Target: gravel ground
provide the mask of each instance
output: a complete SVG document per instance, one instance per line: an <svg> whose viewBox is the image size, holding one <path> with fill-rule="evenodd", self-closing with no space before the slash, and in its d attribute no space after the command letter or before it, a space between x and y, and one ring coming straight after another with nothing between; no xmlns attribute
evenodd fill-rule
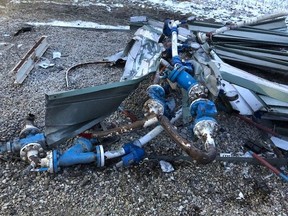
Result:
<svg viewBox="0 0 288 216"><path fill-rule="evenodd" d="M21 172L27 165L14 158L0 158L0 215L142 215L288 215L288 189L286 184L264 167L245 164L225 164L218 162L203 166L184 161L173 162L175 171L171 173L163 173L157 160L144 160L142 164L118 171L111 167L100 169L93 166L77 166L68 168L56 175L45 173L33 173L23 176ZM87 7L82 3L77 6L68 6L69 1L62 1L68 5L38 3L12 4L2 0L0 4L0 41L14 44L11 49L0 49L0 114L0 139L4 142L17 137L23 125L23 120L27 113L34 113L37 117L36 124L44 130L44 93L65 90L65 69L77 63L101 59L124 48L126 43L132 38L132 32L106 31L95 31L49 27L39 27L30 32L26 32L14 37L11 36L27 21L49 21L56 18L60 20L82 20L114 25L125 25L131 15L147 15L154 18L179 17L179 15L146 5L144 9L142 5L125 1L114 1L113 7L107 7L99 2L95 5ZM233 116L220 112L217 118L221 128L216 140L220 152L231 152L236 155L243 153L242 145L248 137L263 143L266 139L263 133ZM49 48L43 56L53 62L56 66L46 69L37 68L33 70L21 86L13 85L15 76L9 71L42 35L48 36ZM79 88L116 81L121 77L122 68L100 67L86 67L71 73L71 88ZM164 132L144 148L149 153L155 152L166 155L178 155L183 153ZM125 106L139 114L143 100L139 96L145 87L145 83L125 101ZM124 136L116 146L139 137L147 132L142 130ZM128 121L122 114L115 112L106 122L123 122ZM54 61L52 57L52 51L60 51L63 57ZM187 130L179 128L188 137Z"/></svg>

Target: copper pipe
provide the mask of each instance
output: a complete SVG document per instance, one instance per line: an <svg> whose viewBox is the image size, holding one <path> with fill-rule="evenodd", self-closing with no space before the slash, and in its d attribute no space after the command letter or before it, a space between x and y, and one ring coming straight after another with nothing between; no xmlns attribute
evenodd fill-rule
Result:
<svg viewBox="0 0 288 216"><path fill-rule="evenodd" d="M192 143L183 138L177 131L166 116L162 116L158 117L160 123L165 130L176 143L194 160L200 164L207 164L211 162L215 159L217 155L217 151L214 145L208 145L206 151L208 152L204 152L195 147Z"/></svg>
<svg viewBox="0 0 288 216"><path fill-rule="evenodd" d="M259 129L270 134L274 136L279 137L279 134L269 128L266 127L255 122L249 118L243 116L239 114L235 114L237 117L243 120L248 123L253 125Z"/></svg>
<svg viewBox="0 0 288 216"><path fill-rule="evenodd" d="M123 125L118 127L103 131L99 131L95 132L92 133L92 137L96 138L103 137L107 137L116 135L128 132L130 132L135 129L149 126L156 123L158 121L155 114L151 114L153 115L150 115L141 120L136 121L130 124Z"/></svg>

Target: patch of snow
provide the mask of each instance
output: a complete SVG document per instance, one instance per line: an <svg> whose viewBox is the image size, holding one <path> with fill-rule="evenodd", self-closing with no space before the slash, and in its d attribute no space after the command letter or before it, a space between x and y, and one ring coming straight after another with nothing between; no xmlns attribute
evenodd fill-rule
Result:
<svg viewBox="0 0 288 216"><path fill-rule="evenodd" d="M131 0L131 2L136 3L141 3L145 5L150 4L156 7L164 9L170 11L174 12L178 12L184 15L189 15L194 14L199 17L208 18L212 18L216 21L221 22L229 20L233 21L237 21L248 18L248 17L264 15L265 14L272 14L283 10L283 8L288 8L288 1L286 0L236 0L225 0L221 1L217 0L201 0L188 1L166 0Z"/></svg>
<svg viewBox="0 0 288 216"><path fill-rule="evenodd" d="M288 0L221 0L223 1L215 0L192 0L188 1L172 0L135 0L117 1L113 2L102 0L65 0L61 1L39 0L12 0L9 2L16 3L50 3L64 5L72 5L83 6L87 7L92 5L95 6L101 6L106 7L107 11L111 12L113 7L114 8L124 7L125 2L136 5L143 9L152 7L166 10L172 12L177 13L188 16L192 15L196 15L200 19L215 19L216 22L237 21L243 20L249 17L255 17L266 14L272 14L281 11L288 8Z"/></svg>

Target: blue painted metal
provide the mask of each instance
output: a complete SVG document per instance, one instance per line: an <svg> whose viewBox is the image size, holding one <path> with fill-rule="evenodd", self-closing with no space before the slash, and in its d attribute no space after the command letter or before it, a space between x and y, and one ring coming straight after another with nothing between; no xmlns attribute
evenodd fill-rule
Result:
<svg viewBox="0 0 288 216"><path fill-rule="evenodd" d="M133 147L134 146L136 146L132 143L134 142L129 142L131 143L127 143L122 146L123 150L124 148L125 154L131 153L130 152L132 151Z"/></svg>
<svg viewBox="0 0 288 216"><path fill-rule="evenodd" d="M192 102L190 106L190 112L193 117L194 117L194 121L192 127L194 127L198 122L207 120L216 121L213 117L217 115L217 110L215 105L213 101L208 100L208 99L201 98Z"/></svg>
<svg viewBox="0 0 288 216"><path fill-rule="evenodd" d="M58 172L60 168L58 166L58 155L59 155L57 150L53 150L52 154L52 158L53 162L52 161L53 165L53 171L54 173Z"/></svg>
<svg viewBox="0 0 288 216"><path fill-rule="evenodd" d="M101 153L100 146L96 146L96 159L97 167L101 167Z"/></svg>
<svg viewBox="0 0 288 216"><path fill-rule="evenodd" d="M202 98L199 99L194 101L193 101L190 106L190 111L191 115L197 118L198 119L204 117L212 117L216 116L217 112L217 110L214 102L210 100Z"/></svg>
<svg viewBox="0 0 288 216"><path fill-rule="evenodd" d="M171 97L168 101L165 97L165 91L163 87L155 84L156 85L152 85L147 88L147 93L151 99L152 99L162 105L164 109L164 115L170 119L171 118L174 116L174 110L175 106L172 105L171 102L173 103L171 99Z"/></svg>
<svg viewBox="0 0 288 216"><path fill-rule="evenodd" d="M180 57L177 55L178 56L173 56L172 59L172 64L174 65L179 64L177 65L182 65L182 61ZM172 54L172 49L171 52Z"/></svg>
<svg viewBox="0 0 288 216"><path fill-rule="evenodd" d="M171 23L171 20L169 19L165 19L163 27L163 33L165 36L170 37L172 35L171 26L170 27Z"/></svg>
<svg viewBox="0 0 288 216"><path fill-rule="evenodd" d="M39 133L34 135L33 134L29 135L24 138L18 140L18 142L21 146L22 148L25 144L26 145L30 143L37 143L42 144L40 143L45 143L45 137L43 133Z"/></svg>
<svg viewBox="0 0 288 216"><path fill-rule="evenodd" d="M187 72L186 71L184 66L176 68L169 73L168 78L173 82L177 82L177 83L179 86L187 91L189 91L193 86L197 84L197 81Z"/></svg>
<svg viewBox="0 0 288 216"><path fill-rule="evenodd" d="M75 144L67 150L61 155L57 150L52 151L53 165L53 170L55 173L58 172L61 167L66 167L78 164L86 164L90 163L95 162L98 167L102 166L101 165L101 153L100 146L93 147L93 143L98 141L96 140L98 139L91 139L91 140L84 138L78 138L75 142ZM96 154L94 151L96 149Z"/></svg>
<svg viewBox="0 0 288 216"><path fill-rule="evenodd" d="M141 148L131 143L128 143L124 145L123 148L125 151L126 155L122 157L123 166L127 167L128 166L139 163L144 157L145 153L144 149Z"/></svg>
<svg viewBox="0 0 288 216"><path fill-rule="evenodd" d="M91 152L93 148L93 146L90 140L83 138L78 138L75 145L70 148L63 154L59 157L58 162L58 166L63 167L69 166L77 164L85 164L98 161L97 160L97 157L95 153L93 152Z"/></svg>
<svg viewBox="0 0 288 216"><path fill-rule="evenodd" d="M165 98L164 100L165 95L165 91L163 87L159 85L152 85L147 88L147 93L151 99L156 99L162 102L165 102Z"/></svg>
<svg viewBox="0 0 288 216"><path fill-rule="evenodd" d="M20 149L26 145L30 143L39 143L40 145L44 145L45 143L45 137L43 133L40 133L36 134L30 134L24 138L19 139L14 141L15 142L10 143L10 142L5 145L1 146L0 147L0 154L7 153L5 152L19 153Z"/></svg>

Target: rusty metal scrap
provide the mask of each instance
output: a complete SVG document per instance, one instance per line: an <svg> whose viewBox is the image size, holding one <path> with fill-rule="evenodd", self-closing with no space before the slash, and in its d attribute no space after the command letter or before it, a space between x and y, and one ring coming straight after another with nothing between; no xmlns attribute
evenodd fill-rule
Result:
<svg viewBox="0 0 288 216"><path fill-rule="evenodd" d="M192 143L188 141L181 136L170 122L167 117L163 116L162 115L159 119L159 120L161 124L164 129L177 144L190 156L196 161L201 164L207 164L211 162L216 158L217 154L217 153L216 149L214 145L208 145L206 150L208 152L204 152L195 147Z"/></svg>
<svg viewBox="0 0 288 216"><path fill-rule="evenodd" d="M11 73L17 73L16 75L16 79L14 83L15 84L19 84L23 83L23 82L33 68L35 64L43 54L44 54L48 47L47 38L46 36L42 36L34 45L25 55L21 60L11 71Z"/></svg>
<svg viewBox="0 0 288 216"><path fill-rule="evenodd" d="M152 115L154 114L147 116L141 120L136 121L130 124L123 125L115 128L109 129L104 131L100 131L94 132L92 134L93 137L108 137L124 133L130 132L135 129L142 128L142 127L144 128L150 126L155 123L158 122L156 115Z"/></svg>

